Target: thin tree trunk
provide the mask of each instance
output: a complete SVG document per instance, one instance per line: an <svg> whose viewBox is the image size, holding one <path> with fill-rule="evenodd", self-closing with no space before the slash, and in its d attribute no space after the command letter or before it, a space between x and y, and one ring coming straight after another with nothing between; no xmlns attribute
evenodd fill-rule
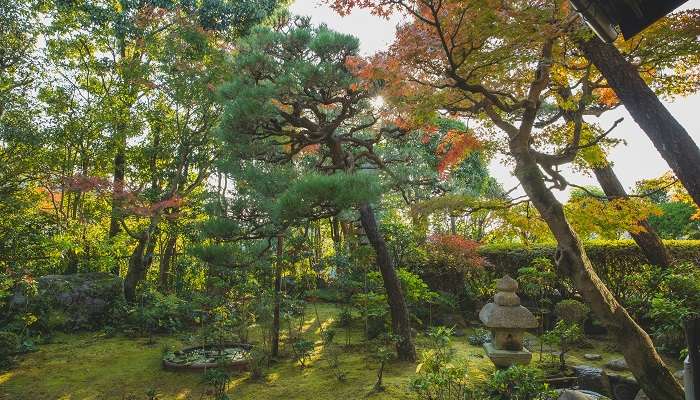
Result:
<svg viewBox="0 0 700 400"><path fill-rule="evenodd" d="M113 182L113 192L111 202L110 226L108 236L111 239L115 237L121 230L120 225L122 196L125 183L126 161L125 152L120 142L114 159ZM119 266L115 262L115 265L112 269L112 273L119 276Z"/></svg>
<svg viewBox="0 0 700 400"><path fill-rule="evenodd" d="M558 243L555 259L558 269L571 278L582 295L590 304L593 311L602 321L615 338L631 371L646 394L653 400L683 400L683 390L659 357L649 336L630 316L600 279L594 270L579 239L565 217L563 207L546 186L544 177L526 143L521 143L516 140L510 140L511 151L516 161L515 174L532 202L548 225Z"/></svg>
<svg viewBox="0 0 700 400"><path fill-rule="evenodd" d="M159 265L159 284L161 291L165 292L169 289L171 270L171 265L176 248L177 240L177 232L170 232L166 241L165 247Z"/></svg>
<svg viewBox="0 0 700 400"><path fill-rule="evenodd" d="M680 123L674 118L640 76L635 66L628 62L614 45L604 43L596 37L589 40L578 39L577 44L586 57L597 67L637 123L647 135L663 158L668 164L693 198L696 204L700 207L700 149Z"/></svg>
<svg viewBox="0 0 700 400"><path fill-rule="evenodd" d="M346 221L341 221L340 224L342 235L342 241L345 251L349 252L351 249L351 242L352 244L354 239L353 235L352 226L350 222Z"/></svg>
<svg viewBox="0 0 700 400"><path fill-rule="evenodd" d="M667 249L653 228L649 224L645 218L636 224L641 228L641 232L629 232L631 236L643 252L649 262L654 265L665 268L669 267L671 263L671 258ZM606 166L593 168L593 171L606 196L610 198L628 198L627 194L624 188L614 172L611 165L607 164Z"/></svg>
<svg viewBox="0 0 700 400"><path fill-rule="evenodd" d="M282 262L283 252L283 235L281 234L277 236L276 262L274 284L274 302L273 321L271 347L271 356L276 358L279 354L280 322L281 285Z"/></svg>
<svg viewBox="0 0 700 400"><path fill-rule="evenodd" d="M334 245L334 249L337 255L341 252L341 238L340 225L339 221L337 217L331 217L329 220L331 228L331 232L332 238Z"/></svg>
<svg viewBox="0 0 700 400"><path fill-rule="evenodd" d="M403 360L412 361L416 361L416 351L412 340L410 323L408 310L402 290L400 282L393 266L392 261L384 240L379 231L374 213L370 205L365 203L360 206L361 222L368 239L372 245L376 253L376 258L382 277L387 296L390 309L392 324L392 332L400 337L397 347L398 357Z"/></svg>

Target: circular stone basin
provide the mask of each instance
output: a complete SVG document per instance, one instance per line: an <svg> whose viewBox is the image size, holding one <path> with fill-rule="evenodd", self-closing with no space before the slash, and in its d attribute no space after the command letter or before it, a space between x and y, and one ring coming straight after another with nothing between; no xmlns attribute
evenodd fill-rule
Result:
<svg viewBox="0 0 700 400"><path fill-rule="evenodd" d="M189 347L178 351L166 353L163 358L163 368L171 370L199 370L211 368L223 367L232 370L236 370L240 371L247 370L250 362L250 353L252 346L248 344L233 343L222 346L216 345L209 345Z"/></svg>

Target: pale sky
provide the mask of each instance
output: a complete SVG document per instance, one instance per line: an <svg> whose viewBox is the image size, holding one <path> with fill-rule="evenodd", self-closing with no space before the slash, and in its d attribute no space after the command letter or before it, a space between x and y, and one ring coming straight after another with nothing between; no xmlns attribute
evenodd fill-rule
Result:
<svg viewBox="0 0 700 400"><path fill-rule="evenodd" d="M633 120L624 108L620 108L603 115L598 121L605 130L617 119L623 116L624 120L613 132L613 136L625 140L627 144L617 146L608 157L614 162L614 169L625 187L629 190L637 180L657 177L670 169L644 133ZM324 23L334 30L354 35L360 39L362 54L369 55L384 49L392 42L395 36L395 27L401 20L397 17L389 20L372 15L366 10L356 10L348 16L342 18L326 5L317 0L296 0L291 9L292 14L311 16L313 22L317 24ZM700 143L700 93L686 98L678 98L671 102L664 102L670 111L692 136L696 143ZM511 175L510 166L503 165L498 159L491 162L490 169L492 174L507 190L517 185L517 179ZM595 179L568 170L565 174L570 182L580 185L596 184ZM700 8L700 0L690 0L679 9ZM556 196L565 201L568 197L568 192L560 192Z"/></svg>

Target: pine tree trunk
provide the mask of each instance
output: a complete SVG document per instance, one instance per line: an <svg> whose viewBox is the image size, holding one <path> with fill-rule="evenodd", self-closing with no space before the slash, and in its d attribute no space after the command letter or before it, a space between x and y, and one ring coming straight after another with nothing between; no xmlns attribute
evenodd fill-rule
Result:
<svg viewBox="0 0 700 400"><path fill-rule="evenodd" d="M369 204L361 204L360 209L361 223L369 241L373 247L376 253L376 259L381 273L389 304L392 323L392 332L400 337L397 347L398 357L403 360L410 361L416 361L416 351L412 340L409 314L401 286L383 237L379 232L374 212Z"/></svg>
<svg viewBox="0 0 700 400"><path fill-rule="evenodd" d="M671 259L667 249L653 228L649 224L645 218L637 223L642 230L639 232L629 232L634 241L635 241L651 264L664 268L670 267ZM627 194L624 188L614 172L611 165L609 164L603 167L593 168L593 171L606 196L610 198L627 198Z"/></svg>
<svg viewBox="0 0 700 400"><path fill-rule="evenodd" d="M637 123L642 129L688 191L698 206L700 206L700 149L680 123L674 118L640 76L636 68L626 60L614 45L606 44L595 37L589 40L578 39L577 44L586 57L597 67Z"/></svg>
<svg viewBox="0 0 700 400"><path fill-rule="evenodd" d="M277 258L276 262L274 282L274 303L273 320L271 346L271 356L276 358L279 354L280 324L281 283L282 262L283 252L283 235L277 235L277 245L276 254Z"/></svg>
<svg viewBox="0 0 700 400"><path fill-rule="evenodd" d="M529 150L528 145L512 140L510 144L512 154L516 161L515 174L532 202L548 225L558 243L555 259L558 269L567 276L571 277L576 287L591 307L596 316L603 322L614 337L631 371L642 388L651 400L683 400L683 390L667 368L657 353L649 336L631 317L617 301L595 272L578 237L569 224L564 214L563 206L546 186L541 170Z"/></svg>
<svg viewBox="0 0 700 400"><path fill-rule="evenodd" d="M359 206L361 224L369 241L375 251L377 264L380 270L389 305L392 325L392 333L400 338L397 344L397 354L400 359L408 361L416 361L416 352L411 335L410 319L407 305L402 291L400 282L384 239L378 228L377 222L372 208L369 204L365 203ZM334 165L350 173L354 172L354 164L350 157L346 157L339 140L331 135L328 140L328 145Z"/></svg>

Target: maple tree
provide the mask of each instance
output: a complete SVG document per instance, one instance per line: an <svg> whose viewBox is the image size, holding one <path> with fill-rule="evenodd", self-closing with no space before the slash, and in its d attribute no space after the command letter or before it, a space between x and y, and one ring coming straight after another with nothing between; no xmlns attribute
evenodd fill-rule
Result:
<svg viewBox="0 0 700 400"><path fill-rule="evenodd" d="M582 116L596 106L591 100L592 88L581 82L556 79L556 68L567 59L566 34L577 20L557 2L543 0L504 2L484 0L468 1L428 0L368 0L352 1L338 0L333 3L340 12L347 12L355 6L368 7L379 15L401 10L411 18L397 33L397 39L388 52L376 58L377 68L388 82L386 95L391 103L399 107L408 102L413 110L441 109L453 114L480 119L484 125L481 132L493 142L502 134L501 147L514 160L514 174L558 242L556 260L559 270L569 276L600 319L605 323L616 338L631 370L648 396L653 399L682 399L683 392L658 355L649 337L605 287L593 269L579 238L570 225L561 203L553 196L552 189L563 189L569 184L559 171L559 166L572 162L580 150L596 143L605 136L586 137ZM561 147L548 140L551 135L565 132L568 139ZM557 106L553 118L547 112L546 102Z"/></svg>
<svg viewBox="0 0 700 400"><path fill-rule="evenodd" d="M605 44L588 32L574 31L571 36L583 53L600 71L615 95L607 90L606 95L612 104L618 97L686 188L696 203L700 205L700 149L685 129L670 113L661 102L654 91L664 95L681 95L698 91L698 45L697 40L700 10L689 10L664 19L644 35L618 48L611 44Z"/></svg>
<svg viewBox="0 0 700 400"><path fill-rule="evenodd" d="M697 64L698 44L696 38L698 13L696 9L673 14L660 20L642 33L629 40L616 43L623 57L631 63L645 82L658 94L667 97L688 95L698 90L698 70L692 66ZM606 111L620 106L621 102L612 87L596 69L586 68L586 76L581 76L582 66L591 62L583 58L573 58L570 64L560 70L562 74L573 73L589 81L589 86L593 87L592 93L593 99L598 104L594 115L599 116ZM609 199L616 199L619 205L620 200L629 197L613 170L613 164L606 159L607 150L591 148L583 154L584 163L591 169ZM651 263L667 268L672 262L668 252L657 234L647 220L641 219L631 226L629 233L642 250ZM590 40L590 34L584 29L574 29L568 36L579 44L583 40Z"/></svg>

